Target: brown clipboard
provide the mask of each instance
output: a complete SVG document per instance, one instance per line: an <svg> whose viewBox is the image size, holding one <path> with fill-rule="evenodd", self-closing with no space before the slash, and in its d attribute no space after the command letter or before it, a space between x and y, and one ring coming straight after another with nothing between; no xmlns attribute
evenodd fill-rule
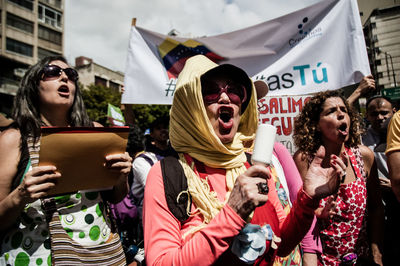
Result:
<svg viewBox="0 0 400 266"><path fill-rule="evenodd" d="M85 127L66 128L54 127L43 127L41 131L42 133L39 156L39 166L44 165L55 165L62 176L57 180L56 186L49 191L49 196L52 196L75 192L79 190L103 190L114 186L119 176L118 171L112 171L104 166L106 156L112 154L125 153L129 131L129 127L114 127L110 128L100 127L89 128Z"/></svg>

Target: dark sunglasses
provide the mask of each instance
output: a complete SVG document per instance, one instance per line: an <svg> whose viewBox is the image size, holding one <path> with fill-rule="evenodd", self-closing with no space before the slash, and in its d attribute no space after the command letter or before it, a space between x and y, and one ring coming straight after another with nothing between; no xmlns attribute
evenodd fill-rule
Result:
<svg viewBox="0 0 400 266"><path fill-rule="evenodd" d="M64 69L56 65L46 65L42 70L42 79L49 78L57 78L61 76L62 72L63 72L67 75L68 79L74 82L76 82L77 81L79 76L76 70L75 70L71 68L64 68Z"/></svg>
<svg viewBox="0 0 400 266"><path fill-rule="evenodd" d="M215 84L208 84L202 88L203 99L206 104L211 104L217 102L218 102L219 98L222 93L226 93L230 100L233 104L239 105L245 102L247 98L247 95L246 90L244 86L240 84L228 84L223 88L214 83Z"/></svg>

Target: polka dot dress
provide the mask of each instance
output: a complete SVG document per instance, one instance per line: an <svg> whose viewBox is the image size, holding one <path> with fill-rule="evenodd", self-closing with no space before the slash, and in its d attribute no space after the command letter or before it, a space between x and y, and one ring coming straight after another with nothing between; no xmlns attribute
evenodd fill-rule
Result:
<svg viewBox="0 0 400 266"><path fill-rule="evenodd" d="M50 243L48 225L41 207L41 202L39 200L27 205L22 213L18 222L18 227L11 228L2 240L1 249L0 265L51 265ZM96 245L105 242L110 236L111 231L109 223L103 215L103 205L99 192L78 192L80 193L55 197L56 202L60 215L60 220L63 227L70 237L75 241L84 246Z"/></svg>

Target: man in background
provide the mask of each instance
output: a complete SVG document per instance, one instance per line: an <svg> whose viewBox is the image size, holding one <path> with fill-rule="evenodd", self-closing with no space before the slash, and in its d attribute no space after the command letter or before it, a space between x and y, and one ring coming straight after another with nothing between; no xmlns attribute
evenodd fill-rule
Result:
<svg viewBox="0 0 400 266"><path fill-rule="evenodd" d="M150 138L148 138L145 144L145 151L136 157L133 162L133 169L132 167L134 177L132 187L131 187L133 195L139 204L138 206L142 206L143 194L146 181L147 175L150 169L154 164L156 162L167 156L176 154L175 152L169 144L169 133L168 129L169 125L169 117L160 117L153 122L150 127ZM141 216L141 207L140 209L139 214Z"/></svg>
<svg viewBox="0 0 400 266"><path fill-rule="evenodd" d="M370 124L370 126L367 130L366 134L363 135L362 140L363 144L370 148L375 153L375 157L377 162L378 172L381 183L390 183L389 178L388 170L386 161L387 161L384 151L385 151L386 139L387 127L390 119L393 115L395 111L394 107L390 99L384 96L380 95L375 95L367 100L366 109L366 118Z"/></svg>
<svg viewBox="0 0 400 266"><path fill-rule="evenodd" d="M135 199L138 208L140 220L142 216L142 208L143 204L144 188L146 183L147 175L151 167L158 161L167 156L175 155L175 152L169 144L169 117L165 116L156 119L150 126L150 138L147 139L145 145L145 151L141 153L134 159L132 169L134 178L133 179L133 183L131 187L132 193Z"/></svg>
<svg viewBox="0 0 400 266"><path fill-rule="evenodd" d="M364 145L368 146L374 153L377 165L381 191L385 214L385 218L383 262L388 265L394 262L396 253L400 250L400 245L398 240L400 237L400 230L398 226L400 222L400 206L392 190L391 179L389 175L386 153L388 125L395 111L394 107L390 99L381 95L375 95L367 100L366 109L366 117L370 125L362 139Z"/></svg>

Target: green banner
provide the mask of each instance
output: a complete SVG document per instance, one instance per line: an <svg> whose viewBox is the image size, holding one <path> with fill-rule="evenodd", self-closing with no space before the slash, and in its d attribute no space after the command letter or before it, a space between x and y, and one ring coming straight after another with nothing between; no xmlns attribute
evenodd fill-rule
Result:
<svg viewBox="0 0 400 266"><path fill-rule="evenodd" d="M383 89L382 92L383 95L391 99L392 100L396 100L400 99L400 87L395 87L391 88Z"/></svg>
<svg viewBox="0 0 400 266"><path fill-rule="evenodd" d="M124 117L120 108L115 106L111 104L108 104L108 110L107 115L110 122L113 126L123 126L125 125L125 121Z"/></svg>

